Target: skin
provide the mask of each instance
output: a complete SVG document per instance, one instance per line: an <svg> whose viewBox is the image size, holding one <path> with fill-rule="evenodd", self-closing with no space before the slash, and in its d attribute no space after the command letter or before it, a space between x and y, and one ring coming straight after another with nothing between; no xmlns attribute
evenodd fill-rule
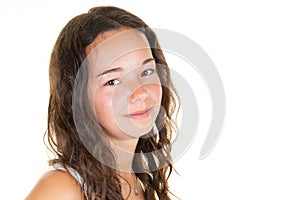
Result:
<svg viewBox="0 0 300 200"><path fill-rule="evenodd" d="M68 173L63 171L57 170L53 170L44 174L40 179L27 197L26 200L41 200L39 199L47 200L51 200L55 199L60 200L83 200L84 198L80 186L72 176Z"/></svg>
<svg viewBox="0 0 300 200"><path fill-rule="evenodd" d="M159 78L155 70L156 66L147 40L143 34L137 31L126 28L110 31L98 35L96 39L86 48L87 57L89 64L89 97L95 109L96 116L110 142L116 154L116 159L120 175L125 178L132 188L137 186L135 177L131 172L131 165L134 151L136 147L139 137L149 132L153 126L154 121L159 111L162 95L162 91ZM42 199L46 200L49 199L66 200L83 199L82 190L74 178L66 172L55 170L46 173L38 182L26 199L29 200ZM129 192L128 187L125 183L122 189L123 196L127 197ZM143 199L143 195L135 196L131 191L129 199ZM141 195L142 193L141 187L137 187Z"/></svg>

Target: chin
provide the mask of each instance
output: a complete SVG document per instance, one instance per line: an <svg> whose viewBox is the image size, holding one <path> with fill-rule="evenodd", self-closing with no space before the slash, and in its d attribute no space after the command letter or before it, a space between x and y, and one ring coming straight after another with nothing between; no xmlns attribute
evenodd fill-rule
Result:
<svg viewBox="0 0 300 200"><path fill-rule="evenodd" d="M153 127L153 123L155 122L144 122L134 123L132 122L127 125L129 126L122 127L122 132L130 136L131 137L138 138L142 136L144 136L150 132Z"/></svg>

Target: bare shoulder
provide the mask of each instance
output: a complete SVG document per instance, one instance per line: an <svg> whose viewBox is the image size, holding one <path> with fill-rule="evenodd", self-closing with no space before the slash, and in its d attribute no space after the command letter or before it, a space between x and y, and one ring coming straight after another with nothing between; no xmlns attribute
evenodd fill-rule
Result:
<svg viewBox="0 0 300 200"><path fill-rule="evenodd" d="M48 200L54 200L52 199L61 200L83 200L83 194L80 186L77 182L68 172L59 170L53 170L44 174L37 183L30 193L26 198L26 200L41 200L39 199Z"/></svg>

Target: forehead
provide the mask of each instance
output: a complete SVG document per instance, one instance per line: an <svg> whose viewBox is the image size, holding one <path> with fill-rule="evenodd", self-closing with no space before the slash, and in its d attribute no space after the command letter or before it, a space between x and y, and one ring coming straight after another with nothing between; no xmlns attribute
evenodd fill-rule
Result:
<svg viewBox="0 0 300 200"><path fill-rule="evenodd" d="M96 39L87 47L86 52L88 54L87 58L90 64L97 64L97 66L106 67L111 64L117 59L124 55L125 55L131 52L138 51L144 49L150 49L148 41L144 34L139 31L135 29L120 29L106 32L98 35Z"/></svg>

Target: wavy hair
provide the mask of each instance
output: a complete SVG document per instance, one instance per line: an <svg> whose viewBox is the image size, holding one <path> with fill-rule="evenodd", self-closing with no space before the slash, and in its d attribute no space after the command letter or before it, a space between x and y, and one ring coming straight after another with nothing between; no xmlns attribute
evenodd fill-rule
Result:
<svg viewBox="0 0 300 200"><path fill-rule="evenodd" d="M176 124L172 117L178 111L179 100L172 82L168 66L155 34L140 18L122 9L115 7L108 6L104 7L96 7L91 9L86 13L77 16L70 20L62 30L59 35L54 46L51 56L49 69L50 89L50 96L48 110L48 119L47 136L48 148L53 152L55 157L49 161L49 165L54 165L59 164L67 169L71 168L77 171L81 177L84 185L83 190L86 199L123 199L121 189L120 178L115 168L111 166L115 165L115 158L107 138L101 132L97 126L99 122L95 121L95 117L90 115L91 108L79 103L75 113L73 105L86 100L86 93L75 94L74 87L79 86L85 89L87 88L87 79L86 77L81 80L76 82L77 75L81 69L86 57L86 49L100 33L125 27L137 29L145 35L150 45L153 56L157 65L157 72L161 81L162 87L162 94L161 109L155 122L159 129L158 134L152 134L154 130L151 130L147 137L140 137L134 153L145 155L146 159L135 156L133 162L133 169L143 185L145 199L150 200L158 199L162 200L166 200L170 199L170 192L168 184L168 180L173 168L170 154L171 148L172 133L176 130ZM86 148L82 141L82 137L89 137L96 143L95 148L92 152ZM110 161L112 165L108 166L99 160L99 156ZM78 125L75 121L74 116L80 116L85 119ZM146 163L149 169L142 172L136 170ZM78 127L83 127L84 136L78 131ZM151 169L154 164L155 168Z"/></svg>

